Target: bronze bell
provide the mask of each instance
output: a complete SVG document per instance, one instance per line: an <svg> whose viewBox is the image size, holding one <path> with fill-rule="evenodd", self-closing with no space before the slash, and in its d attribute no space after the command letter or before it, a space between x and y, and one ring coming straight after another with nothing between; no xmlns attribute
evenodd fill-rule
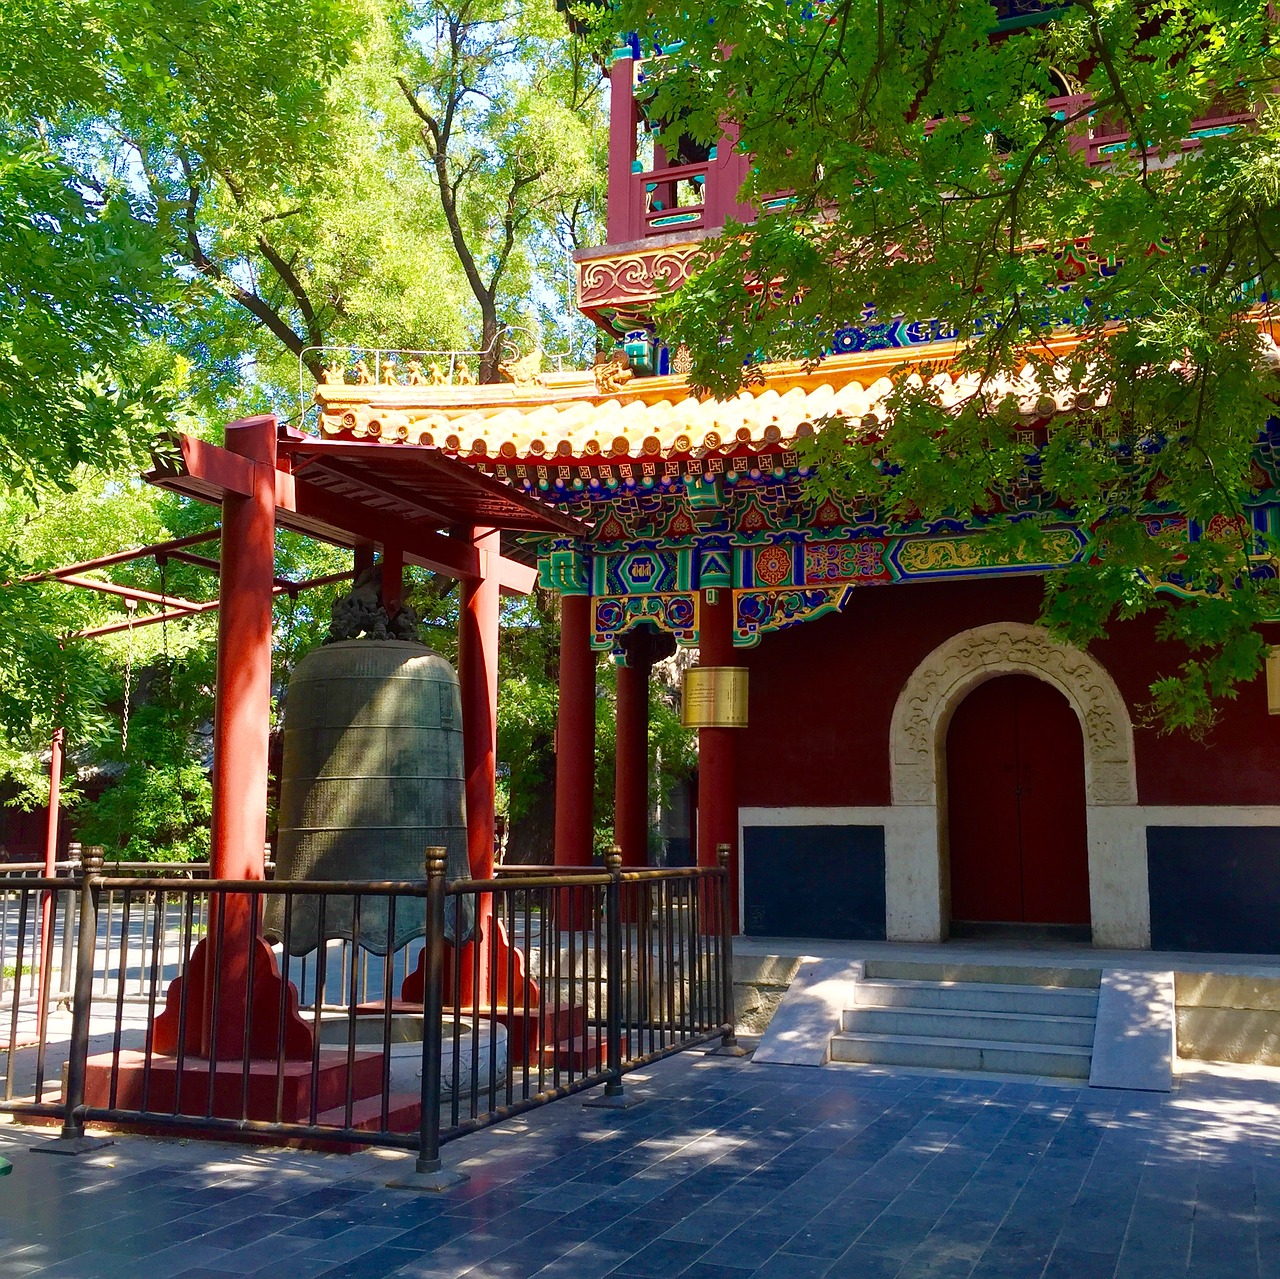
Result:
<svg viewBox="0 0 1280 1279"><path fill-rule="evenodd" d="M448 849L448 879L468 879L460 690L457 675L445 659L421 643L399 640L354 639L325 645L304 657L289 680L285 712L275 880L424 881L424 849L440 845ZM425 934L425 906L423 898L396 896L392 936L388 897L361 895L357 931L353 895L294 897L289 932L289 952L298 956L316 949L322 939L354 939L373 953L386 954ZM469 941L475 924L471 898L464 898L463 919L456 919L459 898L450 896L446 909L446 941ZM270 937L283 938L283 897L268 896L263 929Z"/></svg>

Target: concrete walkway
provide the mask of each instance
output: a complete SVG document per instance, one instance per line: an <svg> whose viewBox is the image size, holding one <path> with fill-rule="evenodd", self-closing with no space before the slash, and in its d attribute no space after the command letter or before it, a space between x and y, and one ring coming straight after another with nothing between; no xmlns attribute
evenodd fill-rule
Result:
<svg viewBox="0 0 1280 1279"><path fill-rule="evenodd" d="M472 1174L465 1186L437 1198L387 1191L383 1184L408 1165L404 1155L338 1156L130 1137L80 1160L27 1153L40 1133L0 1126L0 1150L16 1167L0 1184L0 1276L224 1279L231 1274L362 1279L401 1275L430 1279L628 1279L679 1275L687 1279L949 1279L953 1276L1063 1279L1280 1278L1280 1082L1242 1071L1184 1073L1167 1096L974 1078L846 1068L777 1067L689 1054L629 1078L646 1104L625 1112L592 1111L569 1099L446 1147L446 1162Z"/></svg>

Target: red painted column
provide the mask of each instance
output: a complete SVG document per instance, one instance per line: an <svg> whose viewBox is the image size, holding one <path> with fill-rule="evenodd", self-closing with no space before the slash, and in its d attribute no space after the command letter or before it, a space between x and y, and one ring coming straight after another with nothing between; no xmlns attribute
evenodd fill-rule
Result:
<svg viewBox="0 0 1280 1279"><path fill-rule="evenodd" d="M738 147L738 130L735 123L726 123L724 135L716 143L716 158L710 162L707 186L705 224L710 228L722 228L728 216L740 222L751 223L757 219L753 206L740 201L739 192L749 173L750 164Z"/></svg>
<svg viewBox="0 0 1280 1279"><path fill-rule="evenodd" d="M275 506L276 420L268 415L234 423L225 428L226 448L254 462L251 495L228 493L223 501L212 780L211 879L259 880L264 878L264 845L267 824ZM210 936L221 940L221 980L216 1023L213 1016L214 961L205 965L207 1015L201 1019L201 1057L216 1047L219 1058L237 1059L244 1050L244 1006L248 996L248 948L257 942L257 920L252 918L247 899L228 896L222 915L210 908Z"/></svg>
<svg viewBox="0 0 1280 1279"><path fill-rule="evenodd" d="M585 866L592 862L593 838L596 655L590 645L591 595L563 595L561 602L561 635L556 745L555 864L559 866Z"/></svg>
<svg viewBox="0 0 1280 1279"><path fill-rule="evenodd" d="M65 730L57 726L52 734L44 868L44 878L56 878L56 868L60 810L60 789L64 756ZM46 889L41 898L40 990L45 991L45 966L52 954L52 942L54 893ZM38 1005L38 1036L43 1040L47 1006L43 998ZM64 916L63 929L70 928L70 918Z"/></svg>
<svg viewBox="0 0 1280 1279"><path fill-rule="evenodd" d="M363 572L373 567L374 563L374 543L366 541L357 541L353 549L353 581L357 580Z"/></svg>
<svg viewBox="0 0 1280 1279"><path fill-rule="evenodd" d="M461 691L468 856L472 878L492 878L495 830L498 658L500 587L498 577L487 573L487 556L500 554L500 532L478 527L472 531L472 540L481 553L481 579L462 583L458 671ZM464 1005L482 1003L489 988L488 971L492 902L486 895L479 902L477 925L481 941L480 990L472 991L472 959L469 947L463 947L457 958L461 964L460 999Z"/></svg>
<svg viewBox="0 0 1280 1279"><path fill-rule="evenodd" d="M60 810L60 791L65 743L65 730L58 726L53 732L51 743L49 798L47 813L44 870L45 877L52 878L56 873L56 866Z"/></svg>
<svg viewBox="0 0 1280 1279"><path fill-rule="evenodd" d="M268 800L277 425L272 415L232 422L225 430L225 449L251 462L248 495L228 490L223 499L213 752L210 878L258 882L263 879ZM166 1007L154 1023L153 1046L157 1053L176 1051L180 1002L186 998L186 1051L206 1058L215 1050L220 1061L283 1055L293 1058L310 1056L312 1032L296 1015L296 992L284 986L272 952L259 934L259 921L248 896L237 894L211 900L207 937L194 949L185 972L170 988ZM253 947L253 990L249 989L249 955ZM287 1017L280 1018L280 999L288 1001ZM284 1043L280 1044L280 1021L284 1021Z"/></svg>
<svg viewBox="0 0 1280 1279"><path fill-rule="evenodd" d="M610 131L609 142L606 240L610 245L624 243L640 238L643 229L640 190L633 175L633 164L636 158L637 114L633 89L633 74L634 62L628 49L625 56L615 56L609 68L610 92Z"/></svg>
<svg viewBox="0 0 1280 1279"><path fill-rule="evenodd" d="M267 815L268 747L270 719L275 505L276 419L265 415L233 423L226 428L225 448L253 462L251 495L228 492L223 501L212 780L211 878L263 879Z"/></svg>
<svg viewBox="0 0 1280 1279"><path fill-rule="evenodd" d="M469 863L474 878L488 878L492 876L495 827L496 753L499 614L500 589L497 575L463 582L459 646L459 664L464 740L463 744ZM472 540L482 553L482 572L485 553L500 554L500 533L494 529L475 529Z"/></svg>
<svg viewBox="0 0 1280 1279"><path fill-rule="evenodd" d="M699 734L697 861L700 866L714 867L717 863L716 845L727 842L732 850L730 861L731 895L734 929L738 929L738 815L736 779L737 728L701 728ZM699 664L703 666L734 666L732 590L704 591L701 603Z"/></svg>
<svg viewBox="0 0 1280 1279"><path fill-rule="evenodd" d="M650 662L646 644L641 641L628 646L626 665L617 667L615 809L614 840L621 847L624 868L646 867L648 863L648 737L649 715L648 703Z"/></svg>
<svg viewBox="0 0 1280 1279"><path fill-rule="evenodd" d="M403 580L404 558L403 547L393 543L385 543L383 549L381 590L383 602L389 617L393 617L399 609L403 599Z"/></svg>

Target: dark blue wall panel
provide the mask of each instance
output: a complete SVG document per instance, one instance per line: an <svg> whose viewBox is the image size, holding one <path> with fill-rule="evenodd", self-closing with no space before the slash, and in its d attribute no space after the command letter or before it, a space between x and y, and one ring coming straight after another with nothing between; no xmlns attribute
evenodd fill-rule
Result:
<svg viewBox="0 0 1280 1279"><path fill-rule="evenodd" d="M1147 834L1149 884L1153 949L1280 954L1280 829L1267 827L1149 827Z"/></svg>
<svg viewBox="0 0 1280 1279"><path fill-rule="evenodd" d="M798 826L790 827L746 827L743 833L743 931L749 935L867 940L883 940L886 934L884 829L879 826Z"/></svg>

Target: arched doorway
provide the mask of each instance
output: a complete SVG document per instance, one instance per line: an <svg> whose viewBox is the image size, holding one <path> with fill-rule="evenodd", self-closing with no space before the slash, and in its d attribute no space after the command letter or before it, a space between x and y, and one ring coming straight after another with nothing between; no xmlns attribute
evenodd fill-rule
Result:
<svg viewBox="0 0 1280 1279"><path fill-rule="evenodd" d="M1084 739L1078 718L1064 695L1042 679L1026 674L1005 674L978 684L956 707L946 734L946 762L952 929L957 935L995 925L1065 926L1087 938L1090 918Z"/></svg>

